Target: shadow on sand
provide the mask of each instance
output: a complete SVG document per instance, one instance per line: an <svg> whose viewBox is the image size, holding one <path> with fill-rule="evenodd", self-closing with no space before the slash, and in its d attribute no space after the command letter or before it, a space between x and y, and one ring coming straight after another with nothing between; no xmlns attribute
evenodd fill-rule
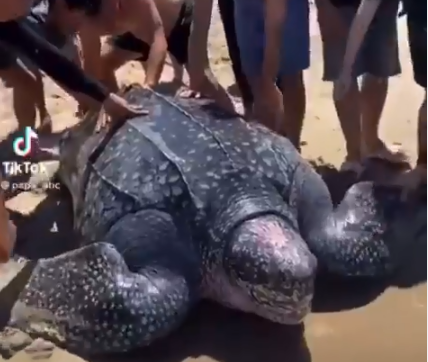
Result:
<svg viewBox="0 0 428 362"><path fill-rule="evenodd" d="M257 362L261 361L278 362L311 362L311 356L304 337L304 326L292 327L277 325L253 316L225 309L211 303L204 302L192 312L184 326L167 338L143 350L131 354L87 359L91 362L136 361L163 362L178 362L190 357L206 356L223 362ZM77 247L79 241L72 231L71 210L71 203L66 191L49 193L46 199L39 204L32 214L26 216L11 210L11 216L18 228L17 254L33 259L52 256ZM346 282L327 276L320 277L317 282L314 312L339 311L361 307L376 299L388 286L410 287L426 280L426 236L425 241L419 250L410 250L411 256L410 271L404 268L400 271L399 284L395 279L381 282L366 281ZM0 329L6 324L14 301L31 273L31 266L24 269L16 279L0 292ZM333 193L335 201L340 200L348 189L356 180L354 175L340 173L328 165L316 166L324 176ZM54 223L56 228L52 229Z"/></svg>

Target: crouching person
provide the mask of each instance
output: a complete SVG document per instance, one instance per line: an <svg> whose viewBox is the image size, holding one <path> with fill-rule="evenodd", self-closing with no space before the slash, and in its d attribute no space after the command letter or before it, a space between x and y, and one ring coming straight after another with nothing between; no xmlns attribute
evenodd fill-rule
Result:
<svg viewBox="0 0 428 362"><path fill-rule="evenodd" d="M214 99L223 108L233 111L234 106L226 91L216 81L209 70L198 66L198 62L189 63L189 40L191 36L193 19L193 2L188 0L170 0L166 1L154 0L111 0L102 5L106 8L94 20L93 27L80 31L84 67L86 71L98 77L112 91L117 91L118 87L115 71L129 61L136 60L146 63L146 77L143 86L152 87L157 85L161 76L167 52L171 54L178 63L186 67L190 77L190 83L192 89ZM105 34L110 36L101 50L100 36Z"/></svg>

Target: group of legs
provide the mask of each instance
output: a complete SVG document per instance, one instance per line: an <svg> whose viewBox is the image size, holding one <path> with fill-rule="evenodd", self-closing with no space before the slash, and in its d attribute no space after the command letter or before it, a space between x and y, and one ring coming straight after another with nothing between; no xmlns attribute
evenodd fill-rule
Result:
<svg viewBox="0 0 428 362"><path fill-rule="evenodd" d="M388 79L400 73L400 64L398 51L397 20L399 0L395 0L383 5L378 9L375 22L371 24L353 68L351 84L345 95L340 98L332 96L345 139L347 155L342 167L346 170L361 171L364 158L376 157L399 163L405 162L405 156L400 152L395 152L389 149L379 136L379 125L388 92ZM309 11L307 1L288 0L287 13L281 36L282 52L288 54L282 57L280 68L278 93L282 93L282 104L276 102L276 114L281 114L280 118L273 118L272 112L262 107L257 117L269 126L290 139L298 149L305 114L306 96L302 73L309 65ZM220 11L224 22L229 49L236 77L246 109L256 108L263 95L259 94L260 86L258 76L260 72L264 46L264 24L268 20L263 9L263 2L256 0L245 1L235 0L235 10L222 11L223 2L219 1ZM336 82L340 77L348 39L359 5L349 6L334 6L330 0L318 0L317 4L319 25L323 44L324 68L324 81ZM234 58L243 58L243 68L235 67L238 62ZM361 75L362 81L360 86L357 80ZM232 7L233 2L228 2L227 6ZM231 25L234 20L235 29ZM286 53L290 48L294 51Z"/></svg>
<svg viewBox="0 0 428 362"><path fill-rule="evenodd" d="M363 170L365 159L376 158L407 167L407 157L400 151L391 150L379 137L379 126L388 94L389 78L399 74L401 69L399 56L397 22L400 1L364 0L351 2L340 0L317 0L318 20L323 46L324 70L324 80L334 82L333 100L346 143L347 154L341 168L359 173ZM263 102L260 70L268 41L264 30L269 20L268 2L236 0L227 2L218 1L235 75L245 107L249 111L255 109L258 119L274 130L288 137L298 149L305 114L306 96L302 71L309 67L309 11L306 1L289 0L281 36L280 66L277 81L277 93L282 95L282 104L272 97L270 103ZM427 113L426 102L426 3L413 0L403 0L408 22L408 37L415 82L424 89L425 93L418 115L418 157L416 169L403 176L403 182L417 183L426 180L426 121ZM343 92L339 90L347 83ZM406 177L416 173L416 177Z"/></svg>

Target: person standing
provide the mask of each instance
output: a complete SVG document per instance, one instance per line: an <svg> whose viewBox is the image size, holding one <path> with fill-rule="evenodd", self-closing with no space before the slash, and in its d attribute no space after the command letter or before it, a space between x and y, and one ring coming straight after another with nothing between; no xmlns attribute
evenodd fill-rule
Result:
<svg viewBox="0 0 428 362"><path fill-rule="evenodd" d="M247 77L254 97L255 115L260 121L273 130L289 138L296 148L300 150L300 140L306 108L306 94L302 72L310 66L309 4L308 0L235 0L235 22L238 43L243 70ZM277 87L276 82L280 78L281 90Z"/></svg>
<svg viewBox="0 0 428 362"><path fill-rule="evenodd" d="M386 100L388 89L388 78L397 75L401 72L398 50L397 25L397 19L399 0L317 0L320 29L323 42L324 64L324 80L335 82L333 96L336 109L346 142L347 156L342 166L342 170L351 170L358 173L362 171L364 158L380 158L395 163L406 163L406 157L400 152L395 152L389 149L379 136L379 124ZM357 81L358 76L363 76L361 89Z"/></svg>
<svg viewBox="0 0 428 362"><path fill-rule="evenodd" d="M411 58L414 74L415 82L425 90L424 99L419 110L418 121L418 158L416 167L411 171L399 178L399 183L411 189L415 187L426 180L427 135L426 131L427 115L426 101L427 101L426 83L427 75L427 35L426 31L427 25L426 13L427 9L427 3L414 0L403 0L404 9L407 14L408 35ZM334 88L335 97L340 99L346 95L351 85L351 69L355 62L357 55L364 44L364 41L369 34L372 24L380 19L375 17L382 10L382 6L388 6L390 2L383 0L362 0L358 10L353 20L349 34L341 74L335 83ZM365 135L363 132L363 142L370 138L373 134ZM396 12L392 12L390 16L395 22L396 16ZM382 58L382 47L378 52L377 56ZM372 132L377 135L376 130L373 128ZM394 157L391 161L398 161Z"/></svg>

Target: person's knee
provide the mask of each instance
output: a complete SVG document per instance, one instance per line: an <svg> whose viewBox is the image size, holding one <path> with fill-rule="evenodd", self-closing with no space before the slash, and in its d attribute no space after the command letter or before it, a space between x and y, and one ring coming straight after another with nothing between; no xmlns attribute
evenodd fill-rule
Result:
<svg viewBox="0 0 428 362"><path fill-rule="evenodd" d="M365 73L362 79L362 83L363 87L369 87L378 88L385 87L389 84L389 80L388 77L380 77L369 73Z"/></svg>
<svg viewBox="0 0 428 362"><path fill-rule="evenodd" d="M282 76L281 79L281 90L283 94L289 93L289 95L294 96L299 95L297 96L301 96L305 91L305 87L303 75L303 72L298 72L291 74Z"/></svg>

